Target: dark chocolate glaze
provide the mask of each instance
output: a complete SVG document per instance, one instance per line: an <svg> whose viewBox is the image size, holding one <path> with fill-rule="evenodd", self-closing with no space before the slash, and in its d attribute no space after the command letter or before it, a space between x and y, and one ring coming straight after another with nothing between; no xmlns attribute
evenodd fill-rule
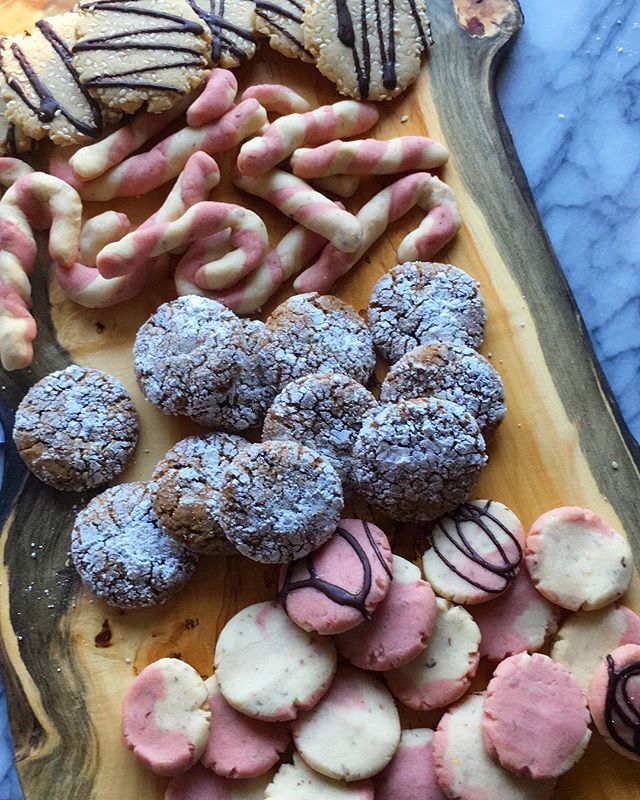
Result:
<svg viewBox="0 0 640 800"><path fill-rule="evenodd" d="M372 618L366 607L366 601L372 586L372 567L366 553L356 538L348 530L338 527L335 534L343 539L357 555L363 570L363 583L361 589L355 594L348 591L319 577L315 564L313 553L305 557L304 561L310 577L299 581L292 581L293 571L297 562L291 563L288 567L280 593L280 599L286 612L288 596L294 591L305 588L315 589L337 604L354 608L367 620ZM371 533L369 526L366 520L362 522L365 533L375 555L391 579L392 573Z"/></svg>
<svg viewBox="0 0 640 800"><path fill-rule="evenodd" d="M211 49L211 58L214 64L219 63L224 51L241 61L247 61L247 53L230 37L234 37L247 42L254 42L253 30L242 28L225 18L225 12L226 0L208 0L208 8L200 6L195 0L188 0L189 4L194 11L210 29L212 38ZM236 0L240 2L248 2L251 0Z"/></svg>
<svg viewBox="0 0 640 800"><path fill-rule="evenodd" d="M469 504L462 504L452 515L447 515L436 521L431 528L431 535L436 530L443 534L454 547L475 563L502 579L503 585L493 588L480 584L462 573L446 558L437 545L435 539L431 536L431 547L441 560L459 577L481 591L498 594L504 591L516 575L523 554L521 545L512 532L489 511L492 501L488 500L483 508ZM502 560L502 564L493 564L484 559L471 545L464 535L462 526L463 522L473 522L491 540ZM515 546L517 557L511 562L502 545L485 520L493 522L508 538ZM450 534L443 523L452 521L455 527L455 536Z"/></svg>
<svg viewBox="0 0 640 800"><path fill-rule="evenodd" d="M607 730L612 739L622 748L636 755L640 755L640 694L631 697L629 686L630 678L637 678L640 687L640 660L617 670L612 655L606 655L608 680L604 712L604 717ZM625 739L619 731L620 724L629 729L629 736Z"/></svg>
<svg viewBox="0 0 640 800"><path fill-rule="evenodd" d="M304 6L296 0L280 0L280 2L269 2L269 0L257 0L256 5L256 15L260 17L287 39L300 51L311 58L313 57L309 50L305 47L302 39L297 37L280 22L278 22L278 17L282 20L289 20L295 24L301 26L303 22ZM294 10L283 7L286 1Z"/></svg>

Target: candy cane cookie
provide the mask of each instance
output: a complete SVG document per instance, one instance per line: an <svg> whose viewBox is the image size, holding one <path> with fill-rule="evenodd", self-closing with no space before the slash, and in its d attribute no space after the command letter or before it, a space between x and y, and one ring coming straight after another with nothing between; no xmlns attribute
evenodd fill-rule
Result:
<svg viewBox="0 0 640 800"><path fill-rule="evenodd" d="M312 108L311 104L301 95L285 85L279 84L259 84L248 87L240 96L241 101L254 98L268 111L281 115L288 115L309 112Z"/></svg>
<svg viewBox="0 0 640 800"><path fill-rule="evenodd" d="M369 139L345 142L338 140L313 148L299 148L291 155L291 166L294 174L306 179L319 178L335 175L355 175L390 174L428 169L440 166L446 162L449 156L447 148L430 138L419 136L405 136L387 140Z"/></svg>
<svg viewBox="0 0 640 800"><path fill-rule="evenodd" d="M11 187L19 178L34 172L33 168L20 159L8 156L6 157L0 157L0 186L7 188Z"/></svg>
<svg viewBox="0 0 640 800"><path fill-rule="evenodd" d="M235 182L238 187L269 202L284 214L327 239L339 251L350 253L359 250L363 236L363 230L358 219L321 193L316 191L303 180L280 169L274 169L269 172L256 178L243 175L236 176Z"/></svg>
<svg viewBox="0 0 640 800"><path fill-rule="evenodd" d="M423 172L404 177L382 190L363 206L356 216L363 230L363 239L358 249L351 253L341 252L332 244L327 245L317 261L297 278L294 287L297 292L317 291L323 292L328 290L338 279L349 271L391 224L417 205L428 212L423 221L416 230L406 236L398 248L399 261L422 259L427 261L456 234L460 226L460 219L452 189L435 177Z"/></svg>
<svg viewBox="0 0 640 800"><path fill-rule="evenodd" d="M314 147L336 139L359 134L373 127L379 119L379 113L373 106L363 103L347 100L323 106L303 114L290 114L275 120L263 134L248 141L242 146L238 159L238 168L241 174L254 177L264 174L290 155L297 149L304 146Z"/></svg>
<svg viewBox="0 0 640 800"><path fill-rule="evenodd" d="M353 196L360 186L360 180L359 176L349 175L334 175L315 179L309 183L315 188L322 192L326 192L334 194L344 199L348 198Z"/></svg>
<svg viewBox="0 0 640 800"><path fill-rule="evenodd" d="M206 79L202 92L191 104L187 110L186 119L189 126L198 127L218 119L231 108L236 98L238 87L237 80L231 71L219 67L211 70Z"/></svg>

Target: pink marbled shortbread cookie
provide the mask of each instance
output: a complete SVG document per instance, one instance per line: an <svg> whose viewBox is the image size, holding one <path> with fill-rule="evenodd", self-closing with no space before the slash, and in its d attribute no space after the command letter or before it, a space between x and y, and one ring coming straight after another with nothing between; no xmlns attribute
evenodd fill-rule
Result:
<svg viewBox="0 0 640 800"><path fill-rule="evenodd" d="M630 547L626 539L607 525L605 521L590 510L577 507L560 507L542 514L533 524L526 538L526 565L537 589L551 601L571 611L599 609L613 602L623 595L629 586L633 569L633 561Z"/></svg>
<svg viewBox="0 0 640 800"><path fill-rule="evenodd" d="M388 594L368 621L336 637L336 645L340 653L354 665L363 669L381 671L398 668L410 662L424 649L435 626L437 615L435 595L429 584L421 578L420 570L413 564L395 555L393 559L393 580Z"/></svg>
<svg viewBox="0 0 640 800"><path fill-rule="evenodd" d="M509 589L500 597L493 601L469 609L481 632L480 655L492 661L498 661L520 652L533 652L542 648L547 638L556 632L562 615L562 610L550 602L537 591L530 578L527 571L522 569Z"/></svg>
<svg viewBox="0 0 640 800"><path fill-rule="evenodd" d="M123 706L123 731L126 744L146 767L159 775L172 776L184 772L197 762L205 748L209 731L210 711L203 709L207 696L206 686L199 674L190 666L181 660L173 658L163 658L149 665L136 677L127 690Z"/></svg>
<svg viewBox="0 0 640 800"><path fill-rule="evenodd" d="M201 763L206 767L222 777L237 779L254 778L266 773L277 763L282 753L287 749L290 739L289 729L282 723L271 723L253 719L235 710L227 703L218 686L216 678L213 676L205 682L208 690L208 706L211 713L211 723L207 745L201 758Z"/></svg>
<svg viewBox="0 0 640 800"><path fill-rule="evenodd" d="M393 695L407 707L417 710L429 710L445 707L460 698L467 690L477 670L479 659L480 631L470 615L464 608L450 604L447 600L438 598L437 603L438 616L435 629L426 648L412 661L404 667L386 672L385 679Z"/></svg>
<svg viewBox="0 0 640 800"><path fill-rule="evenodd" d="M433 760L433 745L432 740L434 733L431 729L424 728L402 731L399 748L391 761L384 770L374 778L375 800L447 800L437 782Z"/></svg>
<svg viewBox="0 0 640 800"><path fill-rule="evenodd" d="M315 552L282 568L280 593L283 605L289 617L303 629L324 634L339 634L371 619L371 615L388 593L391 585L392 556L388 540L383 531L374 524L355 519L344 519L339 521L336 533Z"/></svg>
<svg viewBox="0 0 640 800"><path fill-rule="evenodd" d="M238 779L234 780L219 776L198 763L186 773L172 778L165 791L164 800L263 800L265 790L272 776L268 775L253 779Z"/></svg>
<svg viewBox="0 0 640 800"><path fill-rule="evenodd" d="M281 765L265 793L265 800L374 800L374 791L372 782L368 780L351 782L337 781L321 774L311 769L298 754L294 752L292 764L285 763Z"/></svg>
<svg viewBox="0 0 640 800"><path fill-rule="evenodd" d="M490 755L498 759L502 766L519 775L539 780L555 778L569 770L582 756L591 737L586 699L578 683L568 670L545 655L521 653L510 657L499 664L487 688L482 723L484 742Z"/></svg>

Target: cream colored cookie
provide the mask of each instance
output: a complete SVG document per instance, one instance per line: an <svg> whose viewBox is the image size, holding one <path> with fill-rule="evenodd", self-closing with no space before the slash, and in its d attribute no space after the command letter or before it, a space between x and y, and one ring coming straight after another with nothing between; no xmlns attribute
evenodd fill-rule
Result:
<svg viewBox="0 0 640 800"><path fill-rule="evenodd" d="M265 793L265 800L321 800L373 800L374 795L373 784L368 780L349 783L334 780L311 770L298 754L294 751L293 758L293 763L282 763Z"/></svg>
<svg viewBox="0 0 640 800"><path fill-rule="evenodd" d="M290 58L294 58L313 63L314 57L304 44L303 20L307 0L257 0L255 7L255 28L259 33L269 37L269 44L275 50Z"/></svg>
<svg viewBox="0 0 640 800"><path fill-rule="evenodd" d="M73 62L83 84L104 105L130 114L145 104L149 112L159 112L172 107L179 98L197 86L205 77L209 56L211 37L209 28L200 18L188 0L88 0L78 5L77 41L73 49Z"/></svg>
<svg viewBox="0 0 640 800"><path fill-rule="evenodd" d="M77 16L74 12L38 20L30 34L20 34L3 40L2 67L5 80L2 91L8 121L18 126L31 139L42 139L48 136L57 144L66 145L98 138L102 132L103 116L98 104L81 83L72 61L71 50L75 41Z"/></svg>
<svg viewBox="0 0 640 800"><path fill-rule="evenodd" d="M0 72L0 157L5 156L16 156L32 149L34 145L33 139L26 135L22 129L9 121L6 115L6 102L4 99L4 95L8 90L5 79ZM0 37L0 67L2 64L4 53L4 39Z"/></svg>
<svg viewBox="0 0 640 800"><path fill-rule="evenodd" d="M251 0L189 0L192 8L206 25L211 35L211 47L210 56L213 64L227 67L236 67L253 57L256 50L254 30L254 19L255 3Z"/></svg>
<svg viewBox="0 0 640 800"><path fill-rule="evenodd" d="M311 0L304 15L304 44L314 54L319 71L335 83L342 94L359 99L382 100L391 98L401 93L417 78L420 68L421 56L425 46L424 22L425 6L424 0L397 0L393 3L382 3L377 0Z"/></svg>

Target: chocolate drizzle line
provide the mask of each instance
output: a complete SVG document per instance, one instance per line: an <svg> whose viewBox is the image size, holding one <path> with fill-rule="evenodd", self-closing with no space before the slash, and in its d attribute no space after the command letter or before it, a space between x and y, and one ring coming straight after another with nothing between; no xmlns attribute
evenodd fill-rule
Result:
<svg viewBox="0 0 640 800"><path fill-rule="evenodd" d="M640 661L635 662L617 671L612 655L606 655L608 680L604 712L605 722L609 735L621 748L640 756L640 696L635 698L630 695L628 683L634 677L639 678L638 684L640 688ZM619 732L616 725L617 721L621 722L630 729L630 741L626 740Z"/></svg>
<svg viewBox="0 0 640 800"><path fill-rule="evenodd" d="M341 537L355 553L361 564L363 571L363 583L361 589L355 594L348 591L319 577L315 564L313 553L305 557L304 561L310 577L299 581L292 581L293 570L298 562L291 563L288 567L280 594L281 602L286 612L288 596L295 590L306 588L312 588L322 593L329 599L339 605L356 608L365 620L369 620L371 616L366 607L366 601L372 586L372 568L366 553L356 538L348 530L338 527L335 534ZM371 533L368 523L362 520L362 524L368 540L376 557L383 567L388 576L392 579L392 573Z"/></svg>
<svg viewBox="0 0 640 800"><path fill-rule="evenodd" d="M431 529L431 545L434 551L450 570L463 580L481 591L498 594L505 590L515 576L523 554L521 545L512 532L496 517L489 512L492 501L490 499L483 508L468 504L461 505L452 515L448 515L435 522ZM504 584L497 588L488 587L471 579L456 568L446 557L438 547L432 533L437 530L442 533L455 548L472 561L503 580ZM462 523L471 521L491 540L502 560L503 564L493 564L482 557L472 546L464 535ZM491 520L506 535L516 548L517 558L511 562L502 545L494 533L484 520ZM455 525L455 536L449 533L443 523L449 520Z"/></svg>
<svg viewBox="0 0 640 800"><path fill-rule="evenodd" d="M224 50L228 51L231 55L242 61L247 61L247 53L228 36L231 34L242 40L253 43L254 39L253 31L241 27L225 19L225 0L209 0L209 10L204 9L194 0L188 0L189 4L194 12L206 23L212 34L211 54L213 63L218 63ZM240 2L248 2L251 0L236 0Z"/></svg>
<svg viewBox="0 0 640 800"><path fill-rule="evenodd" d="M267 0L257 0L256 5L256 15L263 19L289 41L304 54L312 58L313 57L309 50L304 46L304 42L298 38L290 31L286 29L283 25L276 21L278 17L292 22L297 25L302 26L303 22L304 6L294 0L288 0L289 4L299 11L299 13L284 8L282 4L278 4Z"/></svg>

